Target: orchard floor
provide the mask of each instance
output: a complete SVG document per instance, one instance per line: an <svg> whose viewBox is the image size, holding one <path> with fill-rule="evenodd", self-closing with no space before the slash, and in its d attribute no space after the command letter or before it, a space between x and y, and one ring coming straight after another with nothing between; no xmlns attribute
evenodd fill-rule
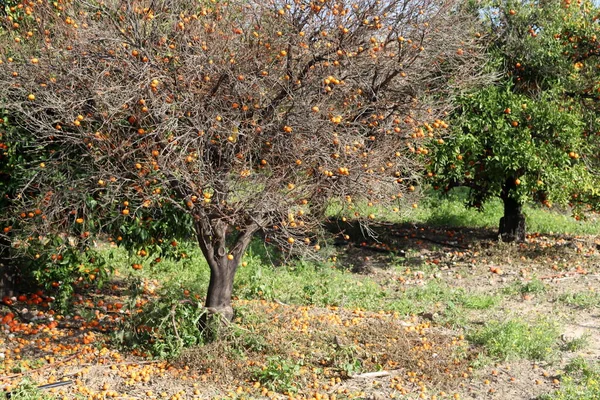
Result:
<svg viewBox="0 0 600 400"><path fill-rule="evenodd" d="M11 308L2 308L0 382L13 399L61 398L70 399L93 399L298 398L331 399L361 398L380 399L535 399L547 394L549 399L592 399L600 393L587 378L597 379L600 375L583 375L574 366L585 365L596 372L600 355L600 242L597 237L530 235L525 244L499 244L490 229L433 229L416 226L384 227L395 239L386 238L386 246L354 238L337 247L337 261L322 268L345 268L352 285L377 288L380 298L374 303L347 305L339 299L300 303L278 298L276 292L262 299L260 289L235 301L238 316L232 325L222 329L221 339L204 346L190 349L171 362L149 359L136 351L119 349L110 337L121 320L138 311L135 306L128 310L123 277L116 276L114 284L100 292L85 294L73 315L58 315L17 301ZM154 294L159 283L146 279L145 300L158 301ZM65 386L37 392L31 387L66 380L72 381ZM320 282L304 282L297 289L313 296ZM388 248L404 249L404 253L389 254Z"/></svg>

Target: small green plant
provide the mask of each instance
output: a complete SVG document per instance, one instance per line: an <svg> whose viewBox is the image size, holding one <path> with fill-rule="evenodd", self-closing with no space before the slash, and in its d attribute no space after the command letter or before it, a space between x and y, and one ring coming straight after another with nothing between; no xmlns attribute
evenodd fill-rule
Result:
<svg viewBox="0 0 600 400"><path fill-rule="evenodd" d="M537 400L596 400L600 398L600 364L589 362L580 357L572 360L565 369L566 375L562 378L561 388L553 393L540 396Z"/></svg>
<svg viewBox="0 0 600 400"><path fill-rule="evenodd" d="M460 290L457 294L457 303L461 304L465 308L473 310L482 310L489 309L493 307L499 303L499 297L497 296L486 294L471 294Z"/></svg>
<svg viewBox="0 0 600 400"><path fill-rule="evenodd" d="M580 292L576 293L571 293L563 294L557 299L561 302L567 305L576 307L584 309L595 308L600 307L600 293L594 292Z"/></svg>
<svg viewBox="0 0 600 400"><path fill-rule="evenodd" d="M474 343L483 346L487 354L494 359L505 360L524 358L532 360L546 360L550 358L556 350L558 335L557 325L550 321L542 319L530 324L521 321L513 320L503 321L505 322L492 321L469 335L469 340Z"/></svg>
<svg viewBox="0 0 600 400"><path fill-rule="evenodd" d="M562 347L562 350L572 352L580 351L587 347L589 344L590 335L591 334L587 333L579 337L571 339L566 341Z"/></svg>
<svg viewBox="0 0 600 400"><path fill-rule="evenodd" d="M49 395L38 389L36 384L29 380L22 380L16 388L10 391L10 395L6 393L2 393L0 398L4 399L19 400L51 400L55 398Z"/></svg>
<svg viewBox="0 0 600 400"><path fill-rule="evenodd" d="M454 289L441 282L432 281L422 287L416 287L407 289L400 297L385 307L404 315L426 313L430 313L439 314L440 319L435 321L452 326L459 326L464 324L467 310L482 310L491 308L498 304L500 299L498 296L485 294L469 293L463 289Z"/></svg>
<svg viewBox="0 0 600 400"><path fill-rule="evenodd" d="M511 295L525 295L540 294L546 292L547 288L545 284L537 278L533 278L533 279L525 283L520 281L505 287L502 291L504 294Z"/></svg>
<svg viewBox="0 0 600 400"><path fill-rule="evenodd" d="M299 375L302 363L277 356L268 357L266 364L261 368L255 371L254 378L266 388L273 391L284 393L293 393L297 391L296 378Z"/></svg>
<svg viewBox="0 0 600 400"><path fill-rule="evenodd" d="M335 347L331 352L329 356L329 361L332 367L338 369L342 375L342 376L347 378L362 371L362 362L358 356L357 348L353 345L344 345L340 344L336 341Z"/></svg>
<svg viewBox="0 0 600 400"><path fill-rule="evenodd" d="M520 290L521 294L537 294L546 292L547 289L545 284L543 282L536 278L535 278L522 285L521 286Z"/></svg>
<svg viewBox="0 0 600 400"><path fill-rule="evenodd" d="M199 328L199 324L205 312L201 305L185 296L184 291L180 288L165 286L157 299L145 300L138 296L140 290L139 281L131 284L131 292L129 308L133 311L131 318L124 319L120 328L115 335L115 339L118 344L131 349L137 349L154 357L171 359L178 356L184 348L203 343L206 337Z"/></svg>

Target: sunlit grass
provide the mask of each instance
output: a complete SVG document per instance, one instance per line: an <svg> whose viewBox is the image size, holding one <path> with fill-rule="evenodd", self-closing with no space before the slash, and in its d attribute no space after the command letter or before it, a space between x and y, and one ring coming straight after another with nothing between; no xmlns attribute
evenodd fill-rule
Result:
<svg viewBox="0 0 600 400"><path fill-rule="evenodd" d="M566 373L561 382L561 388L553 393L541 396L538 400L595 400L600 399L600 364L596 362L589 362L579 357L571 361L565 369Z"/></svg>
<svg viewBox="0 0 600 400"><path fill-rule="evenodd" d="M509 320L501 322L495 321L491 321L487 323L481 328L474 331L469 334L469 340L473 343L483 346L490 357L503 361L524 358L532 360L546 360L552 357L556 353L559 334L558 325L548 320L542 319L532 323L528 323L520 320Z"/></svg>
<svg viewBox="0 0 600 400"><path fill-rule="evenodd" d="M438 227L464 227L498 229L499 221L503 214L503 205L500 199L492 199L485 204L482 210L465 207L465 201L467 194L466 188L455 188L448 194L443 196L434 191L428 191L416 208L407 207L397 212L387 209L358 207L363 215L372 212L381 221L400 223L415 223ZM567 210L541 208L532 204L525 204L524 211L528 232L538 232L544 234L600 234L600 218L596 215L590 215L587 221L576 221ZM348 210L343 211L340 203L334 203L328 211L329 215L336 215L340 214L352 218L353 213Z"/></svg>

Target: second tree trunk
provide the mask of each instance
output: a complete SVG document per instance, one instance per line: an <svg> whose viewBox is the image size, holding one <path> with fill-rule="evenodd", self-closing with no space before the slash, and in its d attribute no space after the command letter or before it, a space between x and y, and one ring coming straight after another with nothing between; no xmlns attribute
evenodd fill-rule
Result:
<svg viewBox="0 0 600 400"><path fill-rule="evenodd" d="M525 217L522 211L522 204L510 197L503 198L504 206L504 216L500 219L499 230L499 235L504 242L521 242L525 241L526 226L525 221Z"/></svg>

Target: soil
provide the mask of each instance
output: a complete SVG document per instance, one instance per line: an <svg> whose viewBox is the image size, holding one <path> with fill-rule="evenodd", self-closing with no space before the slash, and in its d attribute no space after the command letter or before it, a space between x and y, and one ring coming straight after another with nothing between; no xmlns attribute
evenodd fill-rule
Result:
<svg viewBox="0 0 600 400"><path fill-rule="evenodd" d="M500 305L489 310L474 311L467 315L467 325L478 326L490 320L520 319L530 321L547 316L560 324L565 342L586 336L587 346L575 352L562 351L546 363L518 360L470 368L481 349L471 345L463 338L464 327L439 323L434 312L406 318L390 312L371 312L333 307L305 307L257 300L236 302L237 307L246 307L262 319L240 327L242 335L231 335L224 341L186 352L182 358L172 363L149 360L138 352L123 351L113 346L108 334L128 312L104 309L96 313L98 324L83 323L81 319L54 317L41 309L39 320L19 322L20 329L12 331L6 323L0 337L3 372L0 381L11 392L25 377L40 385L68 378L72 384L48 391L60 398L166 398L175 399L212 398L288 398L259 383L259 377L271 356L276 355L282 360L292 360L299 369L291 380L295 397L320 399L347 398L387 399L392 398L451 398L528 400L560 388L563 369L574 356L593 361L600 360L600 303L578 308L559 301L564 294L591 293L600 287L599 240L595 237L528 235L525 244L506 244L498 242L496 232L483 229L450 229L382 224L370 227L378 239L367 238L357 227L341 226L348 237L337 241L341 266L355 271L357 279L371 278L388 290L420 287L433 280L469 293L501 293ZM231 352L233 341L241 341L245 334L260 339L260 346L240 357ZM115 285L111 290L92 295L91 306L100 297L107 305L123 301L123 291ZM538 289L530 291L518 289L533 281ZM361 373L352 369L352 360L361 360ZM384 376L360 375L385 370ZM457 360L456 353L462 351L463 357Z"/></svg>

